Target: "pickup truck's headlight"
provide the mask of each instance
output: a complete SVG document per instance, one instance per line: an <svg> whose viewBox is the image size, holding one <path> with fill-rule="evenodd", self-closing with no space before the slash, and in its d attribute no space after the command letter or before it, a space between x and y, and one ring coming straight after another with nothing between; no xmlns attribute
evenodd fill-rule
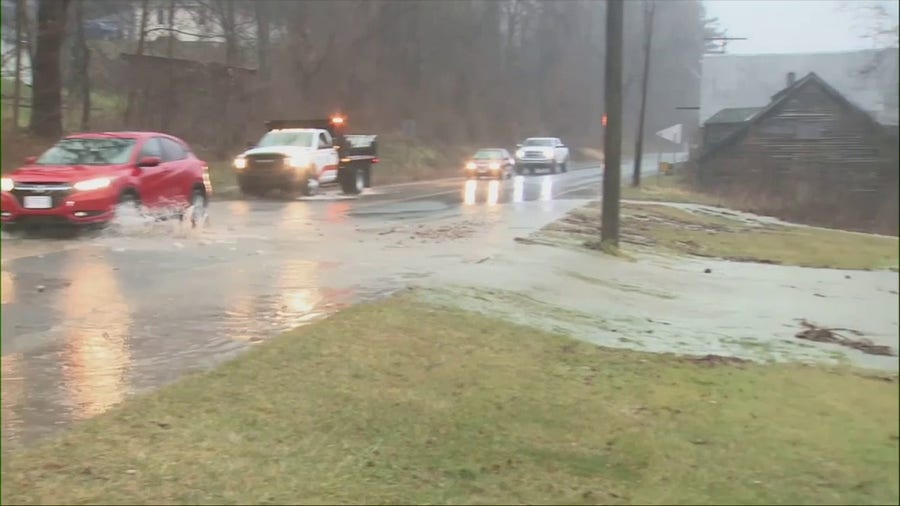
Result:
<svg viewBox="0 0 900 506"><path fill-rule="evenodd" d="M524 157L524 150L520 150L522 149L516 151L515 156L520 159Z"/></svg>
<svg viewBox="0 0 900 506"><path fill-rule="evenodd" d="M297 168L305 168L309 164L309 160L306 156L298 155L294 155L296 156L291 156L286 159L287 164L292 167Z"/></svg>
<svg viewBox="0 0 900 506"><path fill-rule="evenodd" d="M475 170L477 167L475 163L470 161L466 163L465 168L468 170Z"/></svg>
<svg viewBox="0 0 900 506"><path fill-rule="evenodd" d="M7 192L12 191L15 185L11 178L3 177L0 181L0 191Z"/></svg>
<svg viewBox="0 0 900 506"><path fill-rule="evenodd" d="M74 189L80 191L89 191L102 189L106 188L110 186L112 182L112 178L107 177L103 177L76 182L73 186Z"/></svg>
<svg viewBox="0 0 900 506"><path fill-rule="evenodd" d="M240 170L246 168L247 164L246 158L242 156L237 156L234 160L233 164L235 169Z"/></svg>

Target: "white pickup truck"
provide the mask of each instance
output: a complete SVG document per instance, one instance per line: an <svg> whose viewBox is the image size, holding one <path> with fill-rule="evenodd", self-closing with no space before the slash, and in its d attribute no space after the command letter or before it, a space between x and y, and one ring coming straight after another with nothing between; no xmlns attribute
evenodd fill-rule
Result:
<svg viewBox="0 0 900 506"><path fill-rule="evenodd" d="M558 137L532 137L517 145L517 150L515 154L517 173L522 174L526 169L530 174L534 174L536 170L548 170L552 173L561 172L566 172L569 159L569 150Z"/></svg>
<svg viewBox="0 0 900 506"><path fill-rule="evenodd" d="M339 184L344 194L357 195L365 188L371 186L371 166L379 161L376 156L376 135L351 135L343 133L344 119L339 117L326 120L275 120L267 122L268 131L257 144L234 159L234 166L241 192L246 195L262 195L272 190L279 190L288 194L313 195L321 185Z"/></svg>

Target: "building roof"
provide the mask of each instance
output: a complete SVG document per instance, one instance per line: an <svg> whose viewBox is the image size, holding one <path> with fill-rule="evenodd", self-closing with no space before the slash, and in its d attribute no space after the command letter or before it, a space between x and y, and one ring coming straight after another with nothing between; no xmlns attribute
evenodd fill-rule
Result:
<svg viewBox="0 0 900 506"><path fill-rule="evenodd" d="M832 53L771 54L749 55L714 55L703 57L699 123L704 123L722 109L755 107L768 103L773 95L786 86L786 75L792 71L798 77L812 72L820 76L849 100L872 115L878 122L887 125L898 125L898 87L898 48Z"/></svg>
<svg viewBox="0 0 900 506"><path fill-rule="evenodd" d="M720 124L739 123L750 120L757 113L763 109L762 107L744 107L742 108L730 108L722 109L707 120L704 124Z"/></svg>
<svg viewBox="0 0 900 506"><path fill-rule="evenodd" d="M724 147L732 144L744 137L751 127L796 94L801 89L812 83L818 84L829 95L836 101L845 107L855 112L869 122L871 126L877 129L885 128L870 113L847 99L846 97L815 73L811 72L784 89L773 95L770 103L756 112L741 128L726 136L722 140L707 148L700 158L701 162L707 159Z"/></svg>

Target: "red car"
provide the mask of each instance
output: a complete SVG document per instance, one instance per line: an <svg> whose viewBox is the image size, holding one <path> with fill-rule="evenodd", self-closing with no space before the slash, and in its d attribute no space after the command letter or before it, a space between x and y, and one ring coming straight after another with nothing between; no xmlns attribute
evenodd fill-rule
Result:
<svg viewBox="0 0 900 506"><path fill-rule="evenodd" d="M204 212L212 192L206 163L196 158L185 142L167 134L152 132L109 132L77 134L65 137L39 157L28 157L25 165L2 179L0 198L0 216L3 225L22 225L33 223L101 224L110 221L122 204L148 208L183 211L188 205Z"/></svg>

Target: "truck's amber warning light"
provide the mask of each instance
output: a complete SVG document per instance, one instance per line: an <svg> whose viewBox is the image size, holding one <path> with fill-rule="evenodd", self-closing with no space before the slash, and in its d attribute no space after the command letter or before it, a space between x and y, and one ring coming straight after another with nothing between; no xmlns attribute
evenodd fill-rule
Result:
<svg viewBox="0 0 900 506"><path fill-rule="evenodd" d="M333 116L331 119L332 124L336 125L340 125L344 124L345 120L343 117L339 116Z"/></svg>

